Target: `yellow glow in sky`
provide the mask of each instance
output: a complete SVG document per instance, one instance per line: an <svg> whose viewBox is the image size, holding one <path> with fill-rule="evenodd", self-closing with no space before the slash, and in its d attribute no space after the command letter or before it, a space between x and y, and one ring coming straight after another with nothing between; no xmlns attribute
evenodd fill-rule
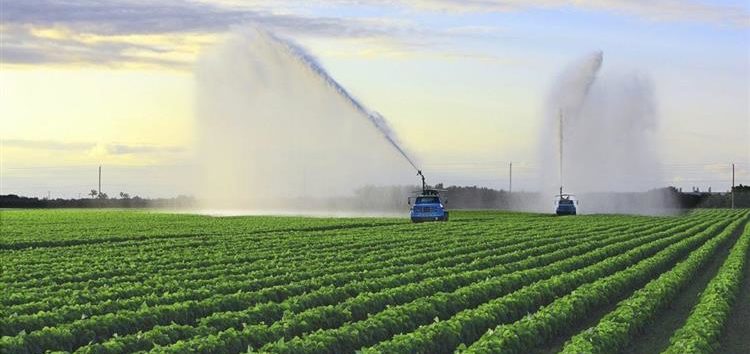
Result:
<svg viewBox="0 0 750 354"><path fill-rule="evenodd" d="M56 141L89 143L114 142L132 144L180 145L187 143L190 135L192 80L191 74L172 71L110 70L102 68L68 69L37 69L31 70L0 70L0 117L0 130L4 139L52 140Z"/></svg>

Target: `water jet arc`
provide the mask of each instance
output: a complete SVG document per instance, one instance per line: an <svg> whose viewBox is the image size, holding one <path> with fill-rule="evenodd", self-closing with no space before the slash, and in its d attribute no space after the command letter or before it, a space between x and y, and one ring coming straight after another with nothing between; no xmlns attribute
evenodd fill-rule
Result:
<svg viewBox="0 0 750 354"><path fill-rule="evenodd" d="M316 59L299 46L289 41L283 39L270 33L258 30L272 39L282 44L288 49L290 53L296 57L323 80L331 88L347 100L350 105L363 115L381 132L383 136L409 163L416 171L420 171L415 162L398 143L394 135L383 116L377 112L369 110L355 98L340 84L332 77L328 73L317 61Z"/></svg>

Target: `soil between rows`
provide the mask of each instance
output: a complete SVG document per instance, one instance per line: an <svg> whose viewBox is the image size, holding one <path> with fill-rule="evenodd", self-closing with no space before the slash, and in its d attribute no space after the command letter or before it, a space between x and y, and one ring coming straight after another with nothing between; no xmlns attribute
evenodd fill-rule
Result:
<svg viewBox="0 0 750 354"><path fill-rule="evenodd" d="M654 321L644 328L643 332L622 352L627 354L642 353L659 353L665 350L670 344L669 339L677 330L683 326L707 285L716 275L744 229L746 222L734 229L732 236L722 244L709 262L696 273L685 289L681 290L676 298L664 309L660 313Z"/></svg>
<svg viewBox="0 0 750 354"><path fill-rule="evenodd" d="M749 248L746 258L744 273L741 287L725 326L723 335L720 340L721 346L717 352L727 354L745 354L750 353L750 250Z"/></svg>
<svg viewBox="0 0 750 354"><path fill-rule="evenodd" d="M720 246L712 260L697 273L686 289L682 290L677 297L667 308L662 310L662 314L635 339L631 345L622 352L627 354L640 353L659 353L669 345L669 339L674 331L682 325L708 283L718 271L744 228L744 223L734 231L732 236ZM598 308L589 315L586 321L571 325L566 332L557 337L542 347L536 349L531 353L538 354L545 354L558 353L572 336L594 326L608 313L616 309L619 302L632 295L632 293L628 293L604 306ZM683 261L687 255L677 262ZM750 320L750 314L745 319ZM745 351L741 353L750 353L750 351ZM750 288L747 293L750 295Z"/></svg>

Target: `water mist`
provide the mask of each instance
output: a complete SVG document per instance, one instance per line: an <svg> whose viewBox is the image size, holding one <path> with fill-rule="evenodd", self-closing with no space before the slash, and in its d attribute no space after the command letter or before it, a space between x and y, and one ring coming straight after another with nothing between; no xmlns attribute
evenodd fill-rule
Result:
<svg viewBox="0 0 750 354"><path fill-rule="evenodd" d="M543 195L550 197L541 204L541 210L552 211L553 195L558 193L561 184L565 193L576 193L581 201L580 209L584 212L660 213L671 205L668 201L643 198L633 198L633 193L647 191L661 186L659 155L657 144L657 120L653 90L649 80L638 74L603 75L599 72L603 62L603 53L597 52L578 60L563 71L550 92L540 142L540 149L542 165L541 176ZM562 150L564 154L560 160L560 128L563 136Z"/></svg>
<svg viewBox="0 0 750 354"><path fill-rule="evenodd" d="M239 208L265 212L346 211L367 212L372 205L379 209L388 204L373 199L365 203L349 198L364 186L414 185L416 168L383 117L368 110L328 74L317 61L297 45L259 29L252 29L231 34L225 41L204 51L199 58L195 72L197 82L196 137L199 166L197 191L204 208ZM405 204L405 194L399 203Z"/></svg>

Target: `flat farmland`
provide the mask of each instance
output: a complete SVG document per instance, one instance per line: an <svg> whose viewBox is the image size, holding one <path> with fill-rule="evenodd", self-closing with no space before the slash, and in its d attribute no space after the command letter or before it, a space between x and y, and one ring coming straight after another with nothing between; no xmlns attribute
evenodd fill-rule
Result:
<svg viewBox="0 0 750 354"><path fill-rule="evenodd" d="M229 353L260 352L283 353L598 353L750 353L750 280L747 261L750 244L749 210L705 210L680 216L660 217L613 215L558 217L530 213L452 211L450 222L414 224L399 218L221 217L163 213L140 210L0 210L0 353L43 353L49 351L88 353L154 352L159 353Z"/></svg>

